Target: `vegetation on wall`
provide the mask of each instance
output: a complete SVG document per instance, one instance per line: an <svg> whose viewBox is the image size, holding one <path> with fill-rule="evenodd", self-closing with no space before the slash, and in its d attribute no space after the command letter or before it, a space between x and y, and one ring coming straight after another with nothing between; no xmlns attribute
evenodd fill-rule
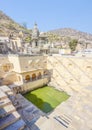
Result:
<svg viewBox="0 0 92 130"><path fill-rule="evenodd" d="M25 38L25 42L30 43L31 41L31 37L29 36Z"/></svg>

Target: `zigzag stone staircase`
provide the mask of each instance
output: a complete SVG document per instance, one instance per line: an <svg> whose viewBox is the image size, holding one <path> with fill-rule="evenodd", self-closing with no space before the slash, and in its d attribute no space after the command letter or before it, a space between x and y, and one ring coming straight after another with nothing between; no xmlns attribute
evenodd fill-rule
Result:
<svg viewBox="0 0 92 130"><path fill-rule="evenodd" d="M20 115L19 114L16 110L16 109L13 105L10 99L8 98L14 96L11 90L6 86L1 86L0 89L0 130L4 130L2 129L7 130L14 130L12 129L17 130L23 130L21 129L25 130L26 129L26 125L24 121L22 120Z"/></svg>
<svg viewBox="0 0 92 130"><path fill-rule="evenodd" d="M78 91L78 89L82 88L80 87L88 86L92 84L92 63L91 65L92 61L91 58L87 58L85 57L81 58L75 57L70 57L54 56L50 56L52 57L48 57L48 69L53 69L53 72L52 79L50 84L52 85L59 84L57 85L58 87L56 88L61 88L65 91L66 91L71 94L72 94L72 91ZM88 59L88 63L87 61Z"/></svg>

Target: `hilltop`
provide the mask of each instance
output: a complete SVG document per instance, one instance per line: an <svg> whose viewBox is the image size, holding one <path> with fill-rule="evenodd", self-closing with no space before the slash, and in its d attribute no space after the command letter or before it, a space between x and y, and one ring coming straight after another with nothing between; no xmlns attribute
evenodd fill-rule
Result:
<svg viewBox="0 0 92 130"><path fill-rule="evenodd" d="M48 41L53 42L63 42L61 41L65 42L69 42L69 40L73 39L77 39L78 41L87 42L91 43L92 39L92 34L89 34L84 32L78 31L74 29L68 28L62 28L53 30L47 32ZM9 36L9 34L13 33L18 34L20 30L21 31L25 34L26 37L30 37L31 31L32 30L29 30L23 26L21 26L21 25L17 23L4 13L1 11L0 12L0 36Z"/></svg>
<svg viewBox="0 0 92 130"><path fill-rule="evenodd" d="M4 13L1 11L0 12L0 36L8 36L9 34L14 32L16 34L20 32L18 31L22 31L25 33L23 34L28 34L31 32L25 28L14 21L8 16Z"/></svg>
<svg viewBox="0 0 92 130"><path fill-rule="evenodd" d="M92 41L92 34L87 34L89 33L79 31L74 29L68 28L59 28L61 29L52 30L48 32L48 34L59 35L57 36L69 38L76 39L84 41Z"/></svg>

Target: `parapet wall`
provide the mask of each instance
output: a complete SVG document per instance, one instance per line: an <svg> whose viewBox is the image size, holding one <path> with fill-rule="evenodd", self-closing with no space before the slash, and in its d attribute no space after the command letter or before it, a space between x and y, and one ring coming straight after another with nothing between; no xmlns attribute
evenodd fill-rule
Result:
<svg viewBox="0 0 92 130"><path fill-rule="evenodd" d="M28 55L30 56L26 55L27 56L21 55L10 55L8 56L10 63L12 63L14 67L13 71L19 73L28 72L29 71L33 71L39 69L46 69L47 67L47 57L45 56L32 56Z"/></svg>

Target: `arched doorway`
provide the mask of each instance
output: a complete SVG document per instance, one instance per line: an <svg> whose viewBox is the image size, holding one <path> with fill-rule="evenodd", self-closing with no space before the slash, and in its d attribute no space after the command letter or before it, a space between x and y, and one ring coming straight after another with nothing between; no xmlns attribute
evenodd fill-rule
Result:
<svg viewBox="0 0 92 130"><path fill-rule="evenodd" d="M30 75L26 75L25 80L28 81L30 80Z"/></svg>
<svg viewBox="0 0 92 130"><path fill-rule="evenodd" d="M32 75L32 81L36 80L36 74L34 72Z"/></svg>
<svg viewBox="0 0 92 130"><path fill-rule="evenodd" d="M38 46L37 40L35 44L37 45L35 46Z"/></svg>
<svg viewBox="0 0 92 130"><path fill-rule="evenodd" d="M42 77L41 72L39 72L37 78L38 76L38 80L39 79Z"/></svg>

